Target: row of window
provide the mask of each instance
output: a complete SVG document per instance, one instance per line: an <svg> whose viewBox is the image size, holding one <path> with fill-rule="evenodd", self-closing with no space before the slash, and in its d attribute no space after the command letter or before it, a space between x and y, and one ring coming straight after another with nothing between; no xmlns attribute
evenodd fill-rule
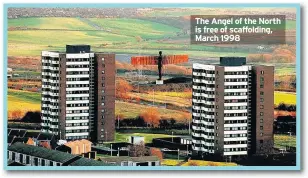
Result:
<svg viewBox="0 0 308 178"><path fill-rule="evenodd" d="M238 144L247 144L247 141L224 141L224 145Z"/></svg>
<svg viewBox="0 0 308 178"><path fill-rule="evenodd" d="M77 116L73 117L66 117L66 120L87 120L90 118L87 116Z"/></svg>
<svg viewBox="0 0 308 178"><path fill-rule="evenodd" d="M82 107L89 106L89 103L76 103L72 104L66 104L66 107Z"/></svg>
<svg viewBox="0 0 308 178"><path fill-rule="evenodd" d="M214 122L214 119L204 118L201 116L202 117L192 116L193 120L202 120L206 122Z"/></svg>
<svg viewBox="0 0 308 178"><path fill-rule="evenodd" d="M89 110L67 110L66 113L68 114L72 114L85 113L89 113Z"/></svg>
<svg viewBox="0 0 308 178"><path fill-rule="evenodd" d="M64 132L69 133L82 133L89 132L89 130L87 129L80 129L76 130L67 130Z"/></svg>
<svg viewBox="0 0 308 178"><path fill-rule="evenodd" d="M89 65L68 65L65 67L70 68L89 68Z"/></svg>
<svg viewBox="0 0 308 178"><path fill-rule="evenodd" d="M210 70L198 69L193 68L193 72L201 73L208 74L215 74L215 71L214 70Z"/></svg>
<svg viewBox="0 0 308 178"><path fill-rule="evenodd" d="M66 91L66 94L89 94L89 91L87 90L84 90L80 91Z"/></svg>
<svg viewBox="0 0 308 178"><path fill-rule="evenodd" d="M224 117L239 117L246 116L249 114L245 113L226 113L225 112Z"/></svg>
<svg viewBox="0 0 308 178"><path fill-rule="evenodd" d="M89 100L89 97L67 97L66 100L69 101L74 101L85 100Z"/></svg>
<svg viewBox="0 0 308 178"><path fill-rule="evenodd" d="M228 85L223 87L225 88L223 89L245 89L249 87L246 85ZM218 89L218 84L217 87Z"/></svg>
<svg viewBox="0 0 308 178"><path fill-rule="evenodd" d="M210 95L214 95L216 93L213 91L206 91L202 89L193 89L193 92L198 93L206 94Z"/></svg>
<svg viewBox="0 0 308 178"><path fill-rule="evenodd" d="M75 140L84 139L88 139L88 136L67 136L66 139L69 140Z"/></svg>
<svg viewBox="0 0 308 178"><path fill-rule="evenodd" d="M193 82L193 86L197 86L196 87L201 89L201 86L208 88L215 88L215 85L214 84L210 84L200 83Z"/></svg>
<svg viewBox="0 0 308 178"><path fill-rule="evenodd" d="M225 82L247 82L248 80L248 78L238 78L234 79L225 79Z"/></svg>
<svg viewBox="0 0 308 178"><path fill-rule="evenodd" d="M215 81L215 78L213 77L197 76L193 76L193 79L205 80L210 81Z"/></svg>
<svg viewBox="0 0 308 178"><path fill-rule="evenodd" d="M227 110L243 110L249 108L246 106L225 106L224 109Z"/></svg>
<svg viewBox="0 0 308 178"><path fill-rule="evenodd" d="M193 109L192 108L192 112L195 113L200 113L208 115L214 115L214 112L208 112L203 110Z"/></svg>
<svg viewBox="0 0 308 178"><path fill-rule="evenodd" d="M61 166L61 163L60 163L53 161L41 158L34 157L29 155L21 154L23 153L18 153L10 151L8 151L8 159L13 161L21 163L26 165L37 166Z"/></svg>
<svg viewBox="0 0 308 178"><path fill-rule="evenodd" d="M89 77L84 77L86 78L81 77L83 78L67 78L66 81L89 81Z"/></svg>
<svg viewBox="0 0 308 178"><path fill-rule="evenodd" d="M247 120L226 120L225 119L224 124L234 124L243 123L247 123Z"/></svg>
<svg viewBox="0 0 308 178"><path fill-rule="evenodd" d="M85 87L89 87L89 84L67 84L66 87L69 88L74 88Z"/></svg>
<svg viewBox="0 0 308 178"><path fill-rule="evenodd" d="M230 131L243 130L247 130L247 127L224 127L225 132L226 131Z"/></svg>
<svg viewBox="0 0 308 178"><path fill-rule="evenodd" d="M80 75L89 74L89 71L68 71L67 70L66 75Z"/></svg>
<svg viewBox="0 0 308 178"><path fill-rule="evenodd" d="M241 103L244 102L245 103L249 100L245 99L227 99L223 101L226 103Z"/></svg>
<svg viewBox="0 0 308 178"><path fill-rule="evenodd" d="M84 122L86 123L66 123L66 127L79 126L88 126L88 123Z"/></svg>
<svg viewBox="0 0 308 178"><path fill-rule="evenodd" d="M66 61L69 62L86 62L90 60L89 58L67 58ZM91 59L93 59L92 57Z"/></svg>
<svg viewBox="0 0 308 178"><path fill-rule="evenodd" d="M243 151L247 151L247 148L226 148L225 147L224 152L230 152Z"/></svg>
<svg viewBox="0 0 308 178"><path fill-rule="evenodd" d="M248 71L240 71L236 72L224 72L224 75L247 75L248 73Z"/></svg>
<svg viewBox="0 0 308 178"><path fill-rule="evenodd" d="M225 91L224 96L246 96L249 94L246 92L226 92Z"/></svg>
<svg viewBox="0 0 308 178"><path fill-rule="evenodd" d="M225 139L226 138L230 138L243 137L247 137L247 134L224 134Z"/></svg>

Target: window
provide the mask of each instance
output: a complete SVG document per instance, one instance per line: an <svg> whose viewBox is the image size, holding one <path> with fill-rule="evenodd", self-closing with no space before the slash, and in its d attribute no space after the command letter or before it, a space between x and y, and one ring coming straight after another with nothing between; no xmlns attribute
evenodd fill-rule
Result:
<svg viewBox="0 0 308 178"><path fill-rule="evenodd" d="M263 116L265 114L262 112L260 112L260 116Z"/></svg>
<svg viewBox="0 0 308 178"><path fill-rule="evenodd" d="M220 108L218 107L220 106L216 106L216 109Z"/></svg>
<svg viewBox="0 0 308 178"><path fill-rule="evenodd" d="M260 81L263 82L264 82L264 77L260 77Z"/></svg>
<svg viewBox="0 0 308 178"><path fill-rule="evenodd" d="M264 109L264 105L260 105L260 109Z"/></svg>
<svg viewBox="0 0 308 178"><path fill-rule="evenodd" d="M262 69L261 74L264 75L264 71Z"/></svg>
<svg viewBox="0 0 308 178"><path fill-rule="evenodd" d="M102 62L104 62L104 58L102 58Z"/></svg>
<svg viewBox="0 0 308 178"><path fill-rule="evenodd" d="M264 88L264 85L262 84L261 83L260 88Z"/></svg>
<svg viewBox="0 0 308 178"><path fill-rule="evenodd" d="M263 118L261 118L260 121L260 123L263 123Z"/></svg>
<svg viewBox="0 0 308 178"><path fill-rule="evenodd" d="M264 102L264 98L260 98L260 102Z"/></svg>
<svg viewBox="0 0 308 178"><path fill-rule="evenodd" d="M264 92L262 91L260 91L260 95L264 95Z"/></svg>
<svg viewBox="0 0 308 178"><path fill-rule="evenodd" d="M261 131L260 136L263 136L263 132L262 133Z"/></svg>
<svg viewBox="0 0 308 178"><path fill-rule="evenodd" d="M263 126L260 126L260 130L263 130Z"/></svg>

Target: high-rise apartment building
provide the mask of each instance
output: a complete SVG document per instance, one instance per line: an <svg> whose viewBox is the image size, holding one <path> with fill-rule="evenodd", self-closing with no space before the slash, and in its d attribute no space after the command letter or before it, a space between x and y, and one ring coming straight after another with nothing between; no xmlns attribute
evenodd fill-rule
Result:
<svg viewBox="0 0 308 178"><path fill-rule="evenodd" d="M238 156L253 154L268 153L272 151L273 143L273 129L274 107L274 67L270 66L254 65L246 65L246 58L238 57L221 57L220 64L206 65L197 63L193 64L193 124L192 128L193 148L194 152L201 155L215 155L223 157Z"/></svg>
<svg viewBox="0 0 308 178"><path fill-rule="evenodd" d="M91 52L89 45L66 45L66 52L42 51L42 100L41 104L42 122L42 131L56 134L61 139L69 140L84 139L88 139L94 142L110 141L114 139L115 126L114 122L115 110L115 54L111 54Z"/></svg>

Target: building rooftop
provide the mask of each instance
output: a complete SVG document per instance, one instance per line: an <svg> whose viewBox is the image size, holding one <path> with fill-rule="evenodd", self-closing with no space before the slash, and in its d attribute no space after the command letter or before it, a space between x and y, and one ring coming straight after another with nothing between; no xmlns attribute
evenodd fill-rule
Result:
<svg viewBox="0 0 308 178"><path fill-rule="evenodd" d="M246 65L246 57L220 57L220 66L239 66Z"/></svg>
<svg viewBox="0 0 308 178"><path fill-rule="evenodd" d="M104 162L91 159L89 159L81 157L81 158L69 164L71 166L114 166L114 164L106 163Z"/></svg>
<svg viewBox="0 0 308 178"><path fill-rule="evenodd" d="M9 136L24 137L25 133L26 135L27 130L23 129L8 129L8 134Z"/></svg>
<svg viewBox="0 0 308 178"><path fill-rule="evenodd" d="M66 45L66 53L90 53L90 49L91 49L90 45L76 44L78 45Z"/></svg>
<svg viewBox="0 0 308 178"><path fill-rule="evenodd" d="M78 157L75 155L71 155L73 154L66 153L59 151L49 149L41 147L24 144L24 143L17 142L8 147L8 150L33 156L62 163L64 163L72 159Z"/></svg>
<svg viewBox="0 0 308 178"><path fill-rule="evenodd" d="M123 161L129 161L138 162L155 161L159 161L160 159L156 156L150 156L134 157L121 156L119 157L104 157L98 158L101 160L107 162L116 162L114 163L119 164Z"/></svg>

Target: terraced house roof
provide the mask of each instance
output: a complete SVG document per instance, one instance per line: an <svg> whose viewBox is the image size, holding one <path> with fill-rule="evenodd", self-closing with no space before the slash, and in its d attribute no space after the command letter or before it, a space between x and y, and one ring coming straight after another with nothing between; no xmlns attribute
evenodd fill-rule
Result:
<svg viewBox="0 0 308 178"><path fill-rule="evenodd" d="M106 157L98 158L102 161L107 162L114 162L118 164L119 164L123 161L141 162L155 161L159 161L159 158L156 156L150 156L134 157L121 156L119 157Z"/></svg>
<svg viewBox="0 0 308 178"><path fill-rule="evenodd" d="M24 143L17 142L8 147L9 152L10 151L12 151L20 153L37 157L62 163L64 163L74 158L78 157L78 156L67 153L62 152L60 151L52 150L41 147L24 144Z"/></svg>
<svg viewBox="0 0 308 178"><path fill-rule="evenodd" d="M69 164L71 166L115 166L114 164L106 163L101 161L97 161L92 159L88 159L81 157L81 158Z"/></svg>

